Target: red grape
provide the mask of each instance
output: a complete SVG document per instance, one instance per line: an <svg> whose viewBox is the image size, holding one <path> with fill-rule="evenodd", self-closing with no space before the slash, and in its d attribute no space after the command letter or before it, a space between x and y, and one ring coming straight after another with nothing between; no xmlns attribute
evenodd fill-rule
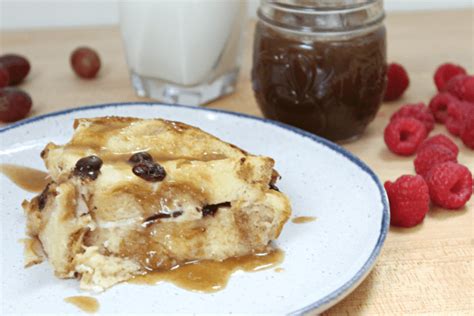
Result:
<svg viewBox="0 0 474 316"><path fill-rule="evenodd" d="M0 56L0 66L6 69L9 75L10 80L9 81L9 85L16 85L20 83L28 74L30 70L30 64L26 58L22 56L14 54L8 54Z"/></svg>
<svg viewBox="0 0 474 316"><path fill-rule="evenodd" d="M8 73L7 69L1 66L0 67L0 88L2 88L6 86L8 86L10 79L9 73Z"/></svg>
<svg viewBox="0 0 474 316"><path fill-rule="evenodd" d="M25 117L29 112L32 106L32 100L29 95L25 92L19 89L15 88L2 88L0 91L0 121L5 122L11 122L19 120Z"/></svg>
<svg viewBox="0 0 474 316"><path fill-rule="evenodd" d="M79 77L84 78L90 79L95 77L101 66L101 62L99 57L95 50L87 47L80 47L75 49L71 55L70 59L71 65L74 71Z"/></svg>

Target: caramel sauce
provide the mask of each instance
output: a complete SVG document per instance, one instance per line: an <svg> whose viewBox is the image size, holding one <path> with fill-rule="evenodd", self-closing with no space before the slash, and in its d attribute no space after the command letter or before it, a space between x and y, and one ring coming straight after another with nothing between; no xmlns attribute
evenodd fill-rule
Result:
<svg viewBox="0 0 474 316"><path fill-rule="evenodd" d="M152 150L146 151L152 155L154 161L159 162L164 162L178 160L180 160L206 162L225 159L228 157L224 155L219 153L206 153L206 152L199 156L194 157L188 156L176 155L169 153L168 154L162 153L158 153ZM114 153L103 150L101 150L96 153L104 162L111 163L116 163L118 162L127 163L129 158L134 154L132 153Z"/></svg>
<svg viewBox="0 0 474 316"><path fill-rule="evenodd" d="M371 32L348 38L341 37L328 39L324 36L300 36L284 32L260 21L256 27L254 44L252 78L252 85L257 102L265 117L293 125L332 140L346 140L363 132L368 123L373 120L382 102L386 80L386 56L385 29L381 27Z"/></svg>
<svg viewBox="0 0 474 316"><path fill-rule="evenodd" d="M173 202L178 196L182 200L193 201L197 205L203 204L208 198L207 192L196 187L193 183L179 182L164 182L160 184L160 189L155 191L149 186L148 182L143 181L141 182L131 183L126 186L115 188L109 193L113 196L131 195L141 206L147 212L142 215L146 218L161 211L164 206L171 208L173 208ZM104 216L108 212L112 214L114 205L110 205L109 211L104 210Z"/></svg>
<svg viewBox="0 0 474 316"><path fill-rule="evenodd" d="M48 175L47 173L39 170L27 167L10 164L0 164L0 172L6 176L19 187L27 191L34 192L41 192L49 182Z"/></svg>
<svg viewBox="0 0 474 316"><path fill-rule="evenodd" d="M159 162L164 162L176 160L196 161L205 162L224 159L228 158L225 154L210 152L212 153L205 152L198 156L194 156L176 155L178 154L160 152L153 150L140 150L124 153L115 153L103 148L98 148L101 146L95 145L92 147L80 145L65 145L65 147L69 153L75 154L82 157L92 153L98 156L105 162L109 164L114 163L121 163L129 165L128 160L134 153L144 151L152 155L154 161Z"/></svg>
<svg viewBox="0 0 474 316"><path fill-rule="evenodd" d="M292 219L292 222L296 224L301 224L315 221L316 219L316 217L308 216L300 216Z"/></svg>
<svg viewBox="0 0 474 316"><path fill-rule="evenodd" d="M130 120L119 120L109 121L105 118L101 118L97 119L94 119L94 124L90 125L87 129L83 129L80 134L75 136L65 147L67 148L72 147L79 147L91 149L98 151L105 147L111 137L115 135L119 135L122 129L130 126Z"/></svg>
<svg viewBox="0 0 474 316"><path fill-rule="evenodd" d="M284 253L278 249L267 252L238 257L230 258L220 262L216 261L205 260L196 262L191 262L177 267L167 271L157 271L149 273L145 275L136 277L129 282L137 284L143 284L152 285L163 281L170 282L177 286L187 290L210 293L224 289L227 284L229 279L233 272L240 270L248 272L253 272L273 268L284 260Z"/></svg>
<svg viewBox="0 0 474 316"><path fill-rule="evenodd" d="M189 221L178 224L174 222L163 222L130 232L122 241L120 247L119 256L136 259L146 270L167 270L183 262L174 262L173 257L170 258L170 251L184 247L188 250L188 255L192 258L202 257L203 241L206 237L207 232L205 227L198 221Z"/></svg>
<svg viewBox="0 0 474 316"><path fill-rule="evenodd" d="M38 238L23 238L25 239L20 239L19 242L23 243L25 248L25 251L32 253L38 254L42 252L42 247L41 243Z"/></svg>
<svg viewBox="0 0 474 316"><path fill-rule="evenodd" d="M118 118L120 117L108 118L106 117L93 119L94 123L74 136L72 140L64 146L64 149L80 156L85 156L93 154L99 156L103 161L108 163L121 162L127 162L131 155L137 152L145 151L153 156L154 161L159 162L174 160L206 161L218 160L227 158L227 156L218 152L203 152L199 155L191 157L181 154L186 152L186 150L182 150L181 146L170 142L165 145L153 145L154 149L143 148L143 142L135 142L134 137L148 137L150 143L156 142L157 138L153 134L158 134L166 130L172 133L175 137L179 134L191 128L190 126L183 123L171 121L163 121L164 125L154 126L150 126L147 131L148 135L139 135L144 132L140 129L137 135L128 136L126 129L133 128L133 124L138 119L132 118ZM141 144L141 146L126 145L121 150L122 152L115 153L111 151L110 142L113 138L117 142L121 141L126 144ZM75 129L79 122L75 121Z"/></svg>
<svg viewBox="0 0 474 316"><path fill-rule="evenodd" d="M155 161L162 162L174 160L184 160L193 161L208 162L210 161L226 159L227 157L228 156L218 153L210 153L204 152L202 155L194 157L189 156L171 155L172 154L166 155L162 153L153 155L153 152L151 152L153 157Z"/></svg>
<svg viewBox="0 0 474 316"><path fill-rule="evenodd" d="M98 301L95 298L87 296L71 296L73 297L68 297L63 300L74 305L81 309L83 311L89 313L96 313L99 309L100 306Z"/></svg>

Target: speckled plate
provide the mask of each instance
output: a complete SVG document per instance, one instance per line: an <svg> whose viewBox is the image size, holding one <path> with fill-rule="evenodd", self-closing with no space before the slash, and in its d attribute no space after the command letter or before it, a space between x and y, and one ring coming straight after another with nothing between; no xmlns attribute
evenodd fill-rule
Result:
<svg viewBox="0 0 474 316"><path fill-rule="evenodd" d="M245 115L210 109L150 103L128 103L92 106L54 113L26 120L0 130L0 163L11 163L44 169L39 153L47 142L65 143L73 133L72 124L75 118L112 115L151 118L159 117L183 122L196 126L252 153L270 156L276 160L276 169L283 175L278 187L290 197L295 216L314 216L318 220L304 224L287 223L276 243L285 253L285 259L281 265L283 272L276 273L273 269L252 273L235 272L224 290L211 294L190 292L164 282L154 286L127 284L120 284L95 297L100 301L100 313L252 313L301 314L310 311L320 312L335 304L357 287L369 272L379 254L387 233L389 214L386 195L377 177L364 163L337 145L295 128L275 122ZM61 280L55 277L47 262L27 269L23 268L22 244L18 241L24 237L25 219L20 205L23 199L31 198L33 194L20 189L4 176L0 174L1 206L1 314L48 313L62 315L81 311L74 306L63 301L64 297L87 294L80 291L76 280Z"/></svg>

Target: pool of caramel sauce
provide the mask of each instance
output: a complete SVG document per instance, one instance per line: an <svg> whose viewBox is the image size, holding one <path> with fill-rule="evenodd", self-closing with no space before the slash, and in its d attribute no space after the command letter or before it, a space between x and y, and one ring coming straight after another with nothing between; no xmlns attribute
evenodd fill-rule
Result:
<svg viewBox="0 0 474 316"><path fill-rule="evenodd" d="M316 219L316 217L310 216L300 216L292 219L292 222L296 224L301 224L315 221Z"/></svg>
<svg viewBox="0 0 474 316"><path fill-rule="evenodd" d="M228 282L231 275L236 271L240 270L248 272L253 272L273 268L282 262L284 258L284 252L278 249L273 249L267 252L238 257L229 258L222 261L213 261L207 260L192 262L182 265L166 271L157 271L151 272L145 275L136 277L128 282L131 283L153 285L159 282L165 281L187 290L198 292L211 293L224 289Z"/></svg>
<svg viewBox="0 0 474 316"><path fill-rule="evenodd" d="M71 296L73 297L68 297L63 300L74 305L81 309L83 311L89 313L96 313L99 309L100 306L98 301L95 298L87 296Z"/></svg>
<svg viewBox="0 0 474 316"><path fill-rule="evenodd" d="M34 192L41 192L45 187L49 181L47 173L39 170L27 167L11 164L0 164L0 172L6 176L19 187L27 191Z"/></svg>

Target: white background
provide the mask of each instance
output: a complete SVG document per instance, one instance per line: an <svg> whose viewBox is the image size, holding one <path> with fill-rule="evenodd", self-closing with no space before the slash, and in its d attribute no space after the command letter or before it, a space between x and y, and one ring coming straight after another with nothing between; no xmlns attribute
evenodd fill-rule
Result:
<svg viewBox="0 0 474 316"><path fill-rule="evenodd" d="M106 25L117 24L119 19L117 5L118 1L124 0L12 0L0 0L0 29L19 29L37 27L74 26L97 25ZM417 10L449 9L474 7L474 0L385 0L386 11ZM259 4L259 0L249 0L249 14L255 17L255 11ZM159 0L134 0L137 1L161 1ZM206 0L209 1L226 1L224 0ZM173 0L176 1L185 1L183 0Z"/></svg>

